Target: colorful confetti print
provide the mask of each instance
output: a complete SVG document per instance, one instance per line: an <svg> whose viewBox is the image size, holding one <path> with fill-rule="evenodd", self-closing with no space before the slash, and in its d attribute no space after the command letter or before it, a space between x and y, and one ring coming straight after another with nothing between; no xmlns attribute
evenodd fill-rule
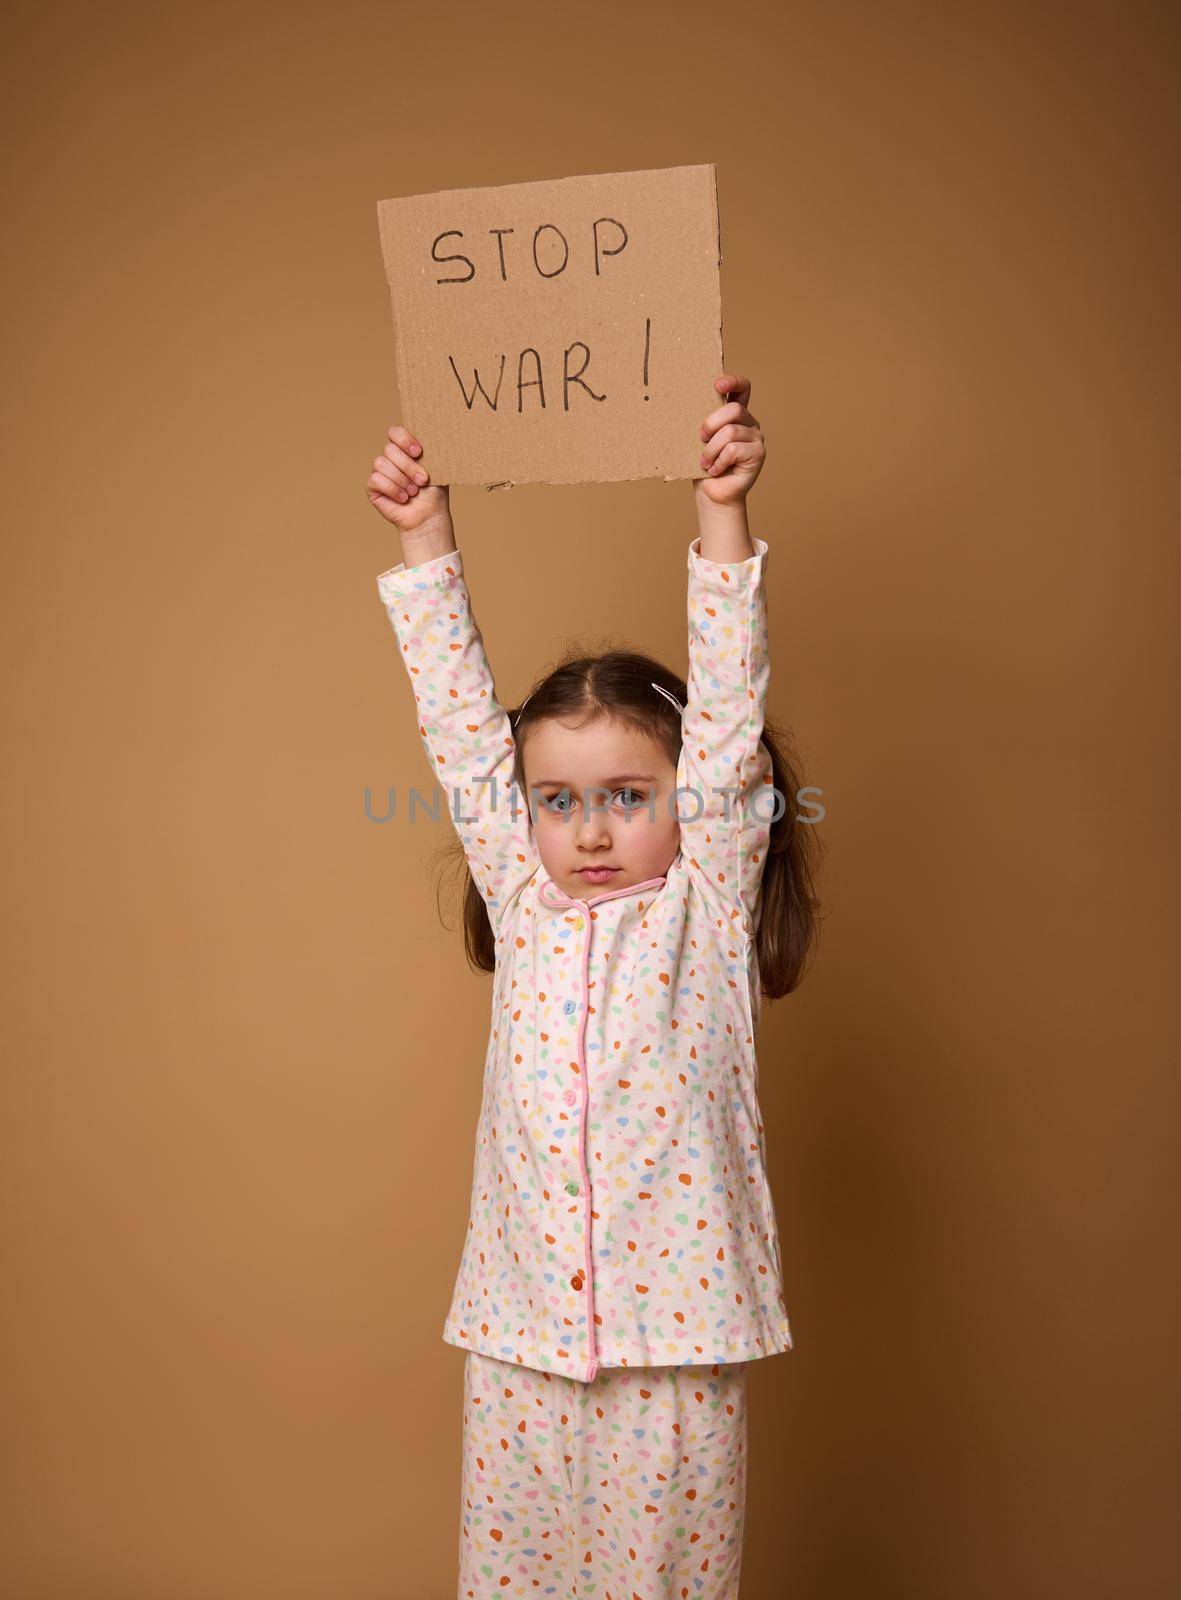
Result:
<svg viewBox="0 0 1181 1600"><path fill-rule="evenodd" d="M693 540L688 552L688 690L679 767L681 848L664 877L573 901L548 877L537 852L524 799L512 787L513 729L496 693L457 550L408 569L400 563L376 579L415 695L422 741L496 933L497 957L467 1231L443 1338L470 1352L588 1383L603 1369L740 1363L792 1348L757 1086L758 975L753 943L772 806L770 759L760 741L769 673L765 605L766 542L746 562L710 563Z"/></svg>
<svg viewBox="0 0 1181 1600"><path fill-rule="evenodd" d="M563 1600L735 1600L738 1594L745 1505L747 1422L746 1364L629 1369L604 1367L591 1384L522 1367L471 1352L465 1361L458 1600L548 1596Z"/></svg>

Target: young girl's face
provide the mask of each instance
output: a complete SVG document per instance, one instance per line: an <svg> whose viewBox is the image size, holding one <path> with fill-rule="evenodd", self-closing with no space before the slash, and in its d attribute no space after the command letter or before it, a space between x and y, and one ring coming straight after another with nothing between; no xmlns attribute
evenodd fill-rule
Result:
<svg viewBox="0 0 1181 1600"><path fill-rule="evenodd" d="M603 716L577 727L549 717L529 729L523 756L527 799L533 816L533 834L543 864L550 878L570 897L584 899L665 875L680 846L680 824L671 798L676 788L676 769L663 747L648 735Z"/></svg>

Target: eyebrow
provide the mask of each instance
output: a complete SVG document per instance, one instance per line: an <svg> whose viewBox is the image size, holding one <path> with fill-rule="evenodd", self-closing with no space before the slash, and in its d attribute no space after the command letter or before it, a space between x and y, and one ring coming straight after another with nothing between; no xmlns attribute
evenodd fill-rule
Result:
<svg viewBox="0 0 1181 1600"><path fill-rule="evenodd" d="M648 774L624 774L606 779L603 784L587 787L612 787L629 782L657 782L656 775ZM554 785L563 786L567 780L544 778L539 778L534 781L534 786L538 787Z"/></svg>

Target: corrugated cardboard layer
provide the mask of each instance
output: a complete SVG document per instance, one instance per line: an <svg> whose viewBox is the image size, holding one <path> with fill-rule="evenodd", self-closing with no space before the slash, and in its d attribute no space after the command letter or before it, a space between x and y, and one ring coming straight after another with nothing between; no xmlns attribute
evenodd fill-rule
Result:
<svg viewBox="0 0 1181 1600"><path fill-rule="evenodd" d="M454 484L559 483L701 477L699 424L718 399L712 380L723 371L720 282L720 240L715 167L711 164L575 177L390 199L377 204L380 236L393 313L402 422L421 439L434 481Z"/></svg>

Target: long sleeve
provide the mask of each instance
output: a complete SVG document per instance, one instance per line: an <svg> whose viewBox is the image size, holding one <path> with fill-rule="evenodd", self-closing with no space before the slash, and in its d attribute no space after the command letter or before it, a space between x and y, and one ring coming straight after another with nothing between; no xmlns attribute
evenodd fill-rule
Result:
<svg viewBox="0 0 1181 1600"><path fill-rule="evenodd" d="M717 915L752 937L756 929L762 878L770 829L779 802L771 791L773 775L770 755L761 743L769 678L765 585L767 542L752 538L756 554L744 561L713 563L700 555L700 539L693 539L688 551L688 694L682 722L682 749L677 781L686 791L678 795L683 848L696 881Z"/></svg>
<svg viewBox="0 0 1181 1600"><path fill-rule="evenodd" d="M443 792L442 806L461 839L468 864L495 929L511 896L532 876L539 862L525 802L513 781L514 741L509 717L498 701L480 630L473 616L460 551L453 551L407 569L402 562L377 577L377 587L400 645L416 702L420 734L432 771Z"/></svg>

